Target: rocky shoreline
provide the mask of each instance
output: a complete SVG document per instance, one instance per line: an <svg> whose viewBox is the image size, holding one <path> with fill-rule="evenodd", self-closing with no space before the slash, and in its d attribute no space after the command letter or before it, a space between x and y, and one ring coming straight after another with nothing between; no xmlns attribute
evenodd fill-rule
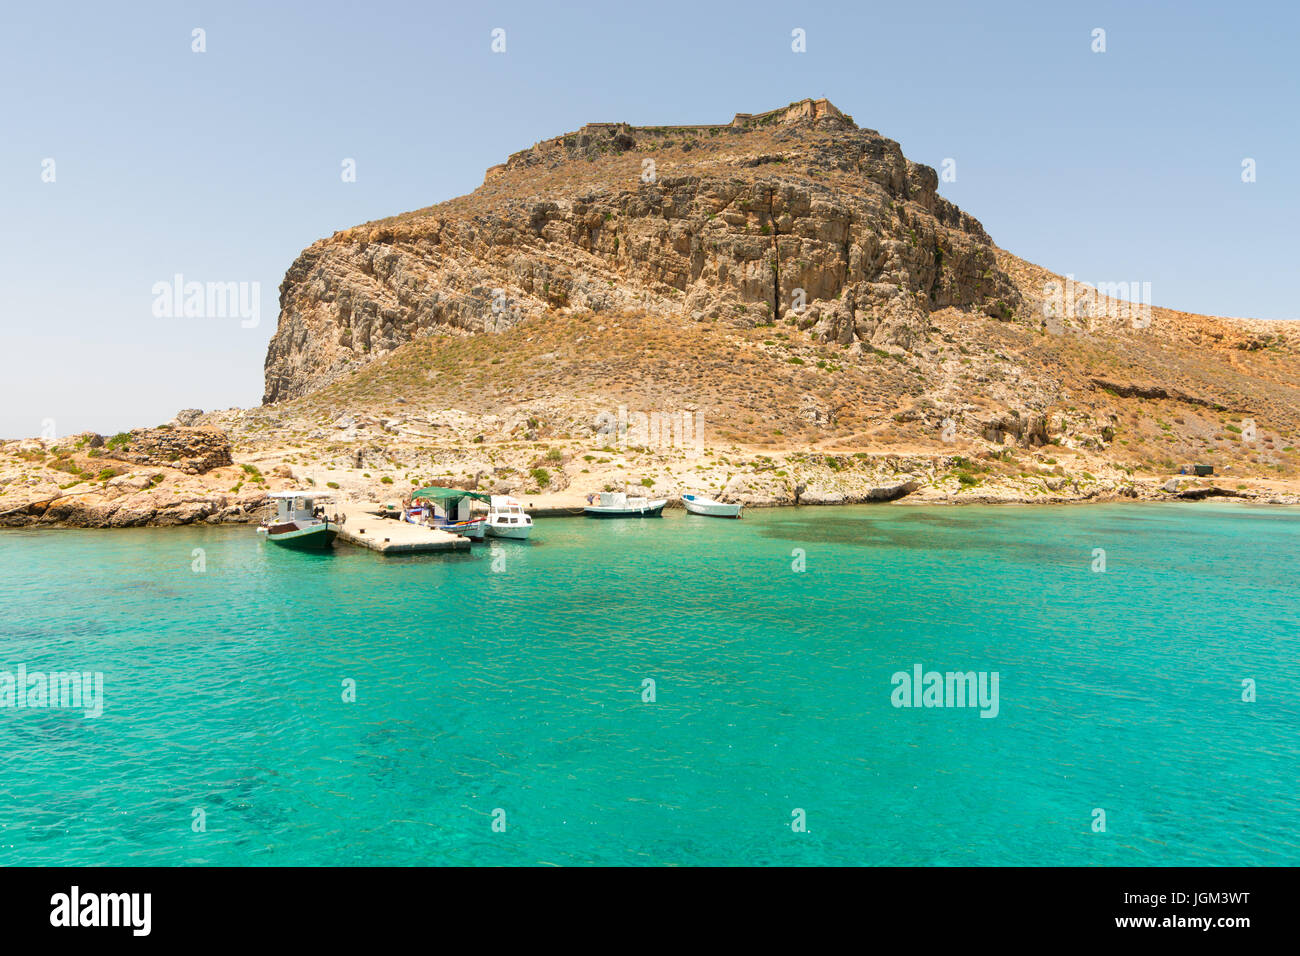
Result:
<svg viewBox="0 0 1300 956"><path fill-rule="evenodd" d="M538 515L577 513L594 490L623 490L666 498L677 507L682 493L710 489L722 499L755 508L907 502L915 505L1071 504L1229 499L1271 505L1300 505L1300 488L1280 480L1200 477L1133 476L1087 460L1067 468L1042 452L1010 467L1005 452L984 451L984 457L884 453L844 455L799 450L773 455L729 449L725 453L596 449L567 445L425 448L418 478L394 468L394 460L418 450L387 448L382 462L372 445L322 447L322 459L308 461L298 445L292 453L251 444L235 452L225 432L212 426L180 426L181 416L168 425L105 438L90 432L58 442L34 439L0 444L0 527L118 528L255 523L264 515L270 491L311 487L344 502L399 502L414 484L429 482L521 497Z"/></svg>
<svg viewBox="0 0 1300 956"><path fill-rule="evenodd" d="M204 496L154 495L132 496L119 500L93 493L60 496L55 499L36 501L0 513L0 527L126 528L135 527L162 527L194 524L253 523L259 520L267 500L264 493L240 497L224 495Z"/></svg>
<svg viewBox="0 0 1300 956"><path fill-rule="evenodd" d="M265 492L239 497L225 495L178 497L172 496L114 501L95 495L70 495L0 514L0 528L63 528L96 529L181 526L199 524L255 524L261 519L268 501ZM1211 486L1175 494L1093 494L1077 497L1008 496L992 495L894 494L890 487L864 494L825 492L790 500L754 501L746 506L752 508L823 507L899 503L930 506L1049 505L1168 502L1173 501L1194 502L1215 499L1229 499L1264 505L1300 505L1300 495L1249 494ZM565 503L529 501L533 509L553 512L560 509L576 511L584 502ZM669 508L680 507L680 500L670 500Z"/></svg>

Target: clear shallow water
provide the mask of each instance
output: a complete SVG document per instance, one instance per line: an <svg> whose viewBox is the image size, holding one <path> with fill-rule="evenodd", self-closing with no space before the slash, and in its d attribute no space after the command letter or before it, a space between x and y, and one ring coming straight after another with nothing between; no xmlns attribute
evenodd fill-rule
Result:
<svg viewBox="0 0 1300 956"><path fill-rule="evenodd" d="M98 720L73 711L0 708L0 864L854 864L1203 865L1300 864L1300 647L1294 579L1300 551L1300 511L1205 504L1006 508L863 507L754 511L739 523L670 515L661 521L539 520L533 543L501 542L504 570L484 547L467 557L389 558L342 546L330 555L295 554L258 541L251 528L0 532L0 670L103 670L106 708ZM975 709L894 709L890 675L918 663L929 669L999 671L1000 716L982 720ZM807 811L808 833L791 832L791 809ZM1255 678L1260 699L1242 703L1241 680ZM1107 811L1107 833L1091 832L1093 807ZM1092 572L1093 548L1106 549L1107 573ZM344 678L357 681L357 702L341 701ZM645 677L657 681L657 702L640 699ZM507 832L491 831L493 809L505 809ZM191 570L193 548L205 549L206 573ZM194 809L206 811L207 832L191 831ZM806 572L791 571L794 548L806 551Z"/></svg>

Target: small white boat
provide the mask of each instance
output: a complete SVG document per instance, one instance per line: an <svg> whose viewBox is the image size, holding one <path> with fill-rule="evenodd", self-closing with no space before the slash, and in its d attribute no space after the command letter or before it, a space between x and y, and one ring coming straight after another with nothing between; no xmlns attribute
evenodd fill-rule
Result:
<svg viewBox="0 0 1300 956"><path fill-rule="evenodd" d="M526 513L522 503L510 496L492 495L486 521L486 531L489 536L516 539L527 539L532 529L532 518Z"/></svg>
<svg viewBox="0 0 1300 956"><path fill-rule="evenodd" d="M661 517L663 509L667 503L667 499L648 499L644 497L628 497L624 492L600 492L598 504L595 495L588 495L588 506L583 510L586 515L599 518L624 518Z"/></svg>
<svg viewBox="0 0 1300 956"><path fill-rule="evenodd" d="M686 510L691 514L728 518L740 518L743 505L724 503L705 496L690 494L684 494L682 498Z"/></svg>
<svg viewBox="0 0 1300 956"><path fill-rule="evenodd" d="M325 516L324 508L317 505L316 501L331 496L308 491L285 491L272 493L267 496L275 505L275 515L262 522L257 531L266 535L268 540L281 546L299 550L323 550L331 547L339 527Z"/></svg>

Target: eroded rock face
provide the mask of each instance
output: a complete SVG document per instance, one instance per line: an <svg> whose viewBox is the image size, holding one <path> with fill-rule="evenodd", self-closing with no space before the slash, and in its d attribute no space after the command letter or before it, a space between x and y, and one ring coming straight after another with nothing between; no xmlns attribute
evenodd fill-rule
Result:
<svg viewBox="0 0 1300 956"><path fill-rule="evenodd" d="M747 326L786 319L830 342L907 350L927 336L930 310L953 306L1009 315L1021 302L1010 280L997 266L991 241L978 222L938 196L935 170L905 159L897 143L856 125L824 101L806 101L758 117L738 116L731 125L712 127L640 127L598 123L515 154L475 194L407 216L349 230L311 245L291 266L281 286L280 323L267 351L265 403L297 397L419 336L436 331L492 333L550 309L646 309L677 316L684 322L718 320Z"/></svg>
<svg viewBox="0 0 1300 956"><path fill-rule="evenodd" d="M1047 444L1050 440L1047 416L1042 413L1013 410L987 421L979 423L979 432L985 440L995 443L1015 442L1027 447L1035 447Z"/></svg>
<svg viewBox="0 0 1300 956"><path fill-rule="evenodd" d="M199 523L249 523L258 519L266 504L266 493L258 491L246 492L240 495L203 493L171 488L158 488L150 490L122 493L110 489L58 496L51 499L33 502L25 508L6 512L0 519L0 526L44 525L80 528L166 526Z"/></svg>

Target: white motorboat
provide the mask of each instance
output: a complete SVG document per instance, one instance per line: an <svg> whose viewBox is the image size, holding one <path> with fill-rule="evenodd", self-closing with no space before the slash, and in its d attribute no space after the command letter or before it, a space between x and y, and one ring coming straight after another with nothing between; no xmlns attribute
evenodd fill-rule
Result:
<svg viewBox="0 0 1300 956"><path fill-rule="evenodd" d="M690 513L698 515L728 518L740 518L743 505L724 503L708 497L694 494L684 494L682 498L685 508Z"/></svg>
<svg viewBox="0 0 1300 956"><path fill-rule="evenodd" d="M492 495L486 521L486 531L489 536L516 539L527 539L532 529L532 518L526 513L523 504L513 497L501 495Z"/></svg>
<svg viewBox="0 0 1300 956"><path fill-rule="evenodd" d="M588 495L588 506L583 510L586 515L599 518L626 518L661 517L663 509L667 503L667 499L650 499L643 497L629 497L625 492L600 492L598 504L595 495Z"/></svg>

